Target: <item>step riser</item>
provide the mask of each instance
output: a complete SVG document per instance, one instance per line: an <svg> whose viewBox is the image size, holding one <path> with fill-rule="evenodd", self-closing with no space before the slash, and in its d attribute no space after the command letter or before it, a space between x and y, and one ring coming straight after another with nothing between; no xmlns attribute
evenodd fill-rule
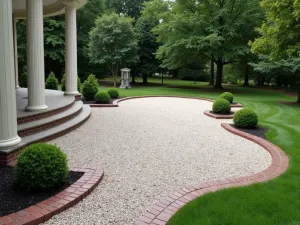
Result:
<svg viewBox="0 0 300 225"><path fill-rule="evenodd" d="M43 113L41 113L37 115L33 115L21 118L18 118L17 121L18 125L31 122L34 121L40 120L45 118L50 117L63 112L71 108L74 103L75 103L75 98L74 101L70 104L58 109L50 111L47 111Z"/></svg>
<svg viewBox="0 0 300 225"><path fill-rule="evenodd" d="M82 107L81 109L70 115L60 119L38 126L23 130L18 132L18 134L20 137L24 137L40 132L54 127L62 124L66 122L79 114L82 110Z"/></svg>
<svg viewBox="0 0 300 225"><path fill-rule="evenodd" d="M66 134L79 127L89 119L90 115L89 113L89 115L78 123L70 127L69 127L62 131L55 133L44 138L37 139L33 141L27 143L18 149L17 149L12 152L7 154L2 154L0 151L0 167L13 166L14 166L17 160L19 155L20 155L21 151L29 145L34 143L50 141L51 140L57 138Z"/></svg>

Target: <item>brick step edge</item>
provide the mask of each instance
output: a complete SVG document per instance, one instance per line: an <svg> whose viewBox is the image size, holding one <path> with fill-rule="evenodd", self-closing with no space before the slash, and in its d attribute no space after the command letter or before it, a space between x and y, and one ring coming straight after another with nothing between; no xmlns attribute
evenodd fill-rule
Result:
<svg viewBox="0 0 300 225"><path fill-rule="evenodd" d="M236 129L228 124L222 122L221 126L228 131L251 141L261 146L267 151L269 152L272 158L272 164L268 168L263 171L253 175L237 178L228 178L226 179L200 183L200 184L179 189L168 195L163 197L138 219L135 225L166 225L173 215L183 206L189 202L207 193L214 192L223 189L235 187L247 186L255 183L259 183L274 179L284 173L288 169L289 161L288 157L280 148L266 140L244 132Z"/></svg>
<svg viewBox="0 0 300 225"><path fill-rule="evenodd" d="M73 206L79 202L93 191L98 185L101 181L104 175L104 171L93 168L72 168L72 171L77 172L84 172L83 176L73 184L69 187L61 192L52 197L37 204L29 207L23 210L10 214L6 216L0 217L0 224L3 225L37 225L44 222L48 220L52 217Z"/></svg>

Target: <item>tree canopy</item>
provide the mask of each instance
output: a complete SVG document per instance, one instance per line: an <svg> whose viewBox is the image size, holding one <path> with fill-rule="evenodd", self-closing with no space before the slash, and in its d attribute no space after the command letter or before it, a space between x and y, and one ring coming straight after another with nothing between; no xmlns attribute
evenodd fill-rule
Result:
<svg viewBox="0 0 300 225"><path fill-rule="evenodd" d="M114 78L114 86L116 86L116 77L118 74L121 66L128 66L137 62L139 58L137 54L138 47L132 24L133 20L129 17L121 16L113 13L111 14L106 14L97 18L95 22L95 26L90 32L90 40L88 45L89 55L91 62L96 63L102 64L106 64L112 74Z"/></svg>
<svg viewBox="0 0 300 225"><path fill-rule="evenodd" d="M278 70L286 72L287 75L294 74L294 80L298 83L299 95L297 102L300 102L300 87L299 83L300 79L299 73L300 51L300 26L299 22L300 16L300 2L297 0L287 0L283 1L279 0L263 0L261 4L266 13L267 19L258 30L261 36L251 43L251 51L260 56L261 61L255 65L255 69L263 73L272 73L276 75Z"/></svg>
<svg viewBox="0 0 300 225"><path fill-rule="evenodd" d="M181 49L186 49L186 54L184 58L191 58L196 55L198 59L207 60L213 60L217 65L217 72L216 87L221 89L223 66L236 60L248 53L250 50L247 44L251 38L248 33L256 28L255 27L259 26L263 17L263 13L258 0L214 0L210 1L178 0L174 2L172 1L167 2L162 0L160 4L168 4L168 13L164 12L160 15L161 22L154 30L159 42L163 43L159 49L157 54L158 58L164 61L168 65L171 58L175 55L174 52L182 52ZM158 4L159 1L153 0Z"/></svg>

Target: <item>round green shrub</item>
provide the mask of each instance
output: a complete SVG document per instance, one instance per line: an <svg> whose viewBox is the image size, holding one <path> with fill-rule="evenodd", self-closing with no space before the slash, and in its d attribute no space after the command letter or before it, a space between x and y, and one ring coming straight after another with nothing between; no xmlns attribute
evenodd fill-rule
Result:
<svg viewBox="0 0 300 225"><path fill-rule="evenodd" d="M65 87L66 75L64 74L62 79L61 82L61 88L64 93L65 91ZM78 92L81 92L81 81L78 75L77 78L77 88Z"/></svg>
<svg viewBox="0 0 300 225"><path fill-rule="evenodd" d="M214 102L213 107L212 109L214 113L219 114L229 114L231 110L231 106L229 102L227 100L220 98L222 99L218 99Z"/></svg>
<svg viewBox="0 0 300 225"><path fill-rule="evenodd" d="M85 100L89 101L93 101L96 94L97 94L99 85L98 81L95 76L96 75L91 74L83 84L82 89L82 93Z"/></svg>
<svg viewBox="0 0 300 225"><path fill-rule="evenodd" d="M19 86L25 88L29 87L28 86L28 79L27 72L24 72L21 76L19 80Z"/></svg>
<svg viewBox="0 0 300 225"><path fill-rule="evenodd" d="M52 72L51 72L46 80L45 88L47 89L54 90L58 90L58 79L56 78L54 73Z"/></svg>
<svg viewBox="0 0 300 225"><path fill-rule="evenodd" d="M221 98L225 99L231 103L233 102L234 97L232 93L228 92L225 92L221 94L220 98Z"/></svg>
<svg viewBox="0 0 300 225"><path fill-rule="evenodd" d="M233 121L236 127L243 128L254 128L257 126L258 122L258 118L257 114L253 111L249 109L241 109L234 114Z"/></svg>
<svg viewBox="0 0 300 225"><path fill-rule="evenodd" d="M40 143L31 145L24 150L20 155L16 165L15 170L16 179L19 185L23 188L28 190L35 189L45 189L57 187L63 184L66 180L68 174L67 157L57 146L43 143Z"/></svg>
<svg viewBox="0 0 300 225"><path fill-rule="evenodd" d="M107 92L101 91L100 91L95 95L94 99L97 103L106 104L108 104L110 101L110 96Z"/></svg>
<svg viewBox="0 0 300 225"><path fill-rule="evenodd" d="M107 93L108 93L111 98L114 99L119 97L119 91L115 88L111 88L113 89L109 89Z"/></svg>

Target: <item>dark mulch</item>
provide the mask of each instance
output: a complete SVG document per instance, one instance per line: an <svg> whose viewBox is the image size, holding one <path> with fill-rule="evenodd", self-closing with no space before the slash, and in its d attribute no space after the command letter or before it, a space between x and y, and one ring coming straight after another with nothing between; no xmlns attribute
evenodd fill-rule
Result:
<svg viewBox="0 0 300 225"><path fill-rule="evenodd" d="M99 104L101 103L97 103L96 101L87 101L83 99L82 100L84 104ZM107 104L113 104L113 101L117 99L111 99L109 103ZM102 102L101 104L103 104Z"/></svg>
<svg viewBox="0 0 300 225"><path fill-rule="evenodd" d="M64 185L58 188L49 190L39 191L35 191L29 192L22 189L15 183L14 179L13 168L8 167L6 168L0 168L0 217L15 212L22 210L30 206L34 205L55 195L62 191L77 181L84 173L80 172L76 172L70 171L66 182Z"/></svg>
<svg viewBox="0 0 300 225"><path fill-rule="evenodd" d="M281 104L287 105L300 107L300 103L287 101L283 101L281 102L278 103Z"/></svg>
<svg viewBox="0 0 300 225"><path fill-rule="evenodd" d="M234 127L234 128L247 133L264 139L267 140L266 135L266 134L268 130L269 129L267 129L263 127L259 127L259 126L255 128L251 129L244 129L235 127L233 124L229 124L233 127Z"/></svg>

